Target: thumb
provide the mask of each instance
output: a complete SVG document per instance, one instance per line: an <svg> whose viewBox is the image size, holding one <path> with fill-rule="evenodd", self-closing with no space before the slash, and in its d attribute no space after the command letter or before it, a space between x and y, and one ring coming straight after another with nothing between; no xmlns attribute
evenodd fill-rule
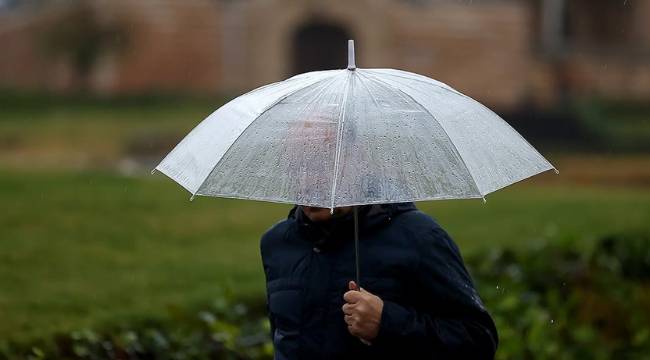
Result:
<svg viewBox="0 0 650 360"><path fill-rule="evenodd" d="M359 290L359 288L355 281L349 281L348 288L349 286L349 290Z"/></svg>

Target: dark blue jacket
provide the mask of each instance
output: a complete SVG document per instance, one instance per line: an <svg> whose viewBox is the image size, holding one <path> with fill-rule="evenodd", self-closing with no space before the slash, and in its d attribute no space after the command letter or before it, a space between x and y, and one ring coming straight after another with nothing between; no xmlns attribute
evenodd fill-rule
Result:
<svg viewBox="0 0 650 360"><path fill-rule="evenodd" d="M353 226L351 214L323 224L311 222L299 207L294 207L286 220L275 225L262 236L261 251L267 284L267 299L276 359L493 359L498 341L495 325L479 298L456 245L445 231L430 217L416 209L413 203L400 204L361 206L359 212L361 286L384 300L379 334L368 347L348 332L342 311L343 295L355 274L354 259Z"/></svg>

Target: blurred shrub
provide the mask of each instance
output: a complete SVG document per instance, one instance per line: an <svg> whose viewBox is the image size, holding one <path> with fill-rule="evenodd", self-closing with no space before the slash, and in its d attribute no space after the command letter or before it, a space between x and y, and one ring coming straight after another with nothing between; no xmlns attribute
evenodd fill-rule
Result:
<svg viewBox="0 0 650 360"><path fill-rule="evenodd" d="M49 359L53 358L74 359L272 359L273 350L269 337L270 329L263 305L250 306L233 298L231 294L225 293L220 296L208 307L198 312L188 312L173 308L169 310L173 321L159 322L146 322L96 331L87 329L56 335L52 338L30 344L0 344L0 359Z"/></svg>
<svg viewBox="0 0 650 360"><path fill-rule="evenodd" d="M645 234L628 234L604 237L590 253L582 253L567 245L542 244L523 252L513 252L506 249L495 249L489 254L472 254L467 259L484 301L495 319L501 339L497 359L644 359L650 352L650 254L650 237Z"/></svg>
<svg viewBox="0 0 650 360"><path fill-rule="evenodd" d="M650 351L650 237L646 234L625 234L605 237L589 252L580 252L570 245L536 243L526 251L516 252L502 248L468 255L466 261L477 283L479 290L497 325L500 337L497 359L646 359ZM102 331L81 330L30 344L0 344L0 358L136 359L271 359L272 349L263 300L248 306L226 293L204 310L188 313L176 310L172 312L173 321L169 323L143 323L124 328L106 329Z"/></svg>
<svg viewBox="0 0 650 360"><path fill-rule="evenodd" d="M581 126L586 132L593 146L598 150L612 152L650 152L650 107L647 102L617 101L611 101L600 99L583 99L575 102L573 107Z"/></svg>

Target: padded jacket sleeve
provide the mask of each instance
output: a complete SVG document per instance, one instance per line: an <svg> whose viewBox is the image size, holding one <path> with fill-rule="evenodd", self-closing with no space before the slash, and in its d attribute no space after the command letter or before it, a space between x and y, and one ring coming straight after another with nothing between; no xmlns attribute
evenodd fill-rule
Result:
<svg viewBox="0 0 650 360"><path fill-rule="evenodd" d="M498 345L498 335L492 319L483 305L474 287L472 280L463 263L459 250L447 233L434 222L431 227L412 235L417 237L419 259L411 286L416 288L411 291L416 306L407 306L388 301L384 301L379 334L372 342L377 346L398 346L429 358L460 359L493 359Z"/></svg>

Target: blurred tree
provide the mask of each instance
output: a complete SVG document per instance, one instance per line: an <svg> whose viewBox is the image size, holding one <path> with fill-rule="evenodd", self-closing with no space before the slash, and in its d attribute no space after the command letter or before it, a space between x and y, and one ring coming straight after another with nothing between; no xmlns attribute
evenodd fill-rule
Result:
<svg viewBox="0 0 650 360"><path fill-rule="evenodd" d="M63 57L72 68L74 73L73 83L77 90L83 91L88 89L90 85L90 77L99 59L108 53L122 51L128 44L128 38L126 28L123 23L101 21L91 3L84 1L77 1L45 31L40 34L42 47L46 55L56 58Z"/></svg>

